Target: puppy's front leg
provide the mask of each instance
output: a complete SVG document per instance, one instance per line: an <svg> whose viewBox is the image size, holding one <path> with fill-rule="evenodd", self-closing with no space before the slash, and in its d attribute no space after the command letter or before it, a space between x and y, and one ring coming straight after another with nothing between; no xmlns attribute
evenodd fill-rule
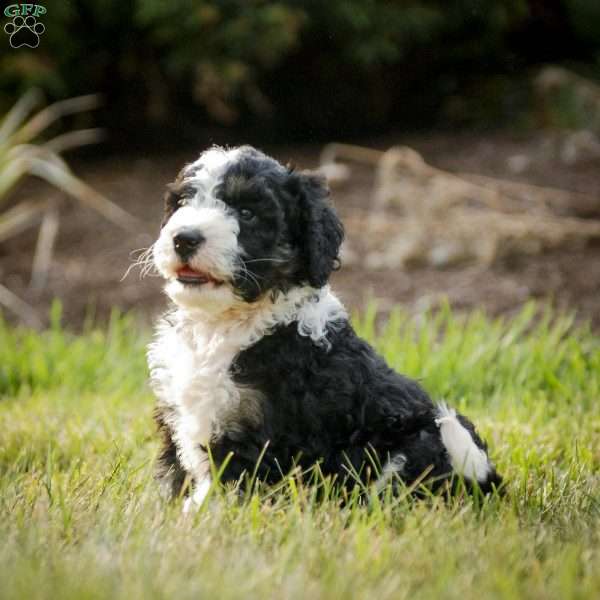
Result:
<svg viewBox="0 0 600 600"><path fill-rule="evenodd" d="M182 510L183 514L188 514L197 510L198 510L205 500L212 484L211 478L209 474L205 474L202 478L196 481L193 488L192 494L185 499Z"/></svg>

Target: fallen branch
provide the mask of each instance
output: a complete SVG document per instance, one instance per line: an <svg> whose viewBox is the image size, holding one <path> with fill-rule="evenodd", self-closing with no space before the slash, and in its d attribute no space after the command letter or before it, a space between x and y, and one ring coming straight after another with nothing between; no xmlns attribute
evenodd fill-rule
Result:
<svg viewBox="0 0 600 600"><path fill-rule="evenodd" d="M418 152L406 146L393 147L384 152L343 144L330 144L324 148L321 156L323 161L335 161L341 158L371 165L375 170L373 201L376 210L367 221L372 231L365 256L368 266L392 268L418 263L427 263L437 266L471 260L487 264L511 254L532 254L567 244L583 244L592 239L600 239L600 223L567 214L575 202L577 206L598 207L597 199L584 194L468 173L452 173L428 164ZM388 213L393 206L395 213Z"/></svg>

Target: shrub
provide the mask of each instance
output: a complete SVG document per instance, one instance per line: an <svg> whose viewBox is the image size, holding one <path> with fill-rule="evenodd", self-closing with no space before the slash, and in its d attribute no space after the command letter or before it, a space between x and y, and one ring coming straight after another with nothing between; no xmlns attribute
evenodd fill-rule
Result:
<svg viewBox="0 0 600 600"><path fill-rule="evenodd" d="M148 119L182 127L181 110L202 106L204 117L229 125L253 115L274 117L273 124L296 125L303 134L352 125L381 126L402 116L425 119L439 113L443 98L460 92L468 81L492 74L518 71L522 66L540 59L540 48L560 34L581 43L561 52L578 52L582 58L592 60L598 48L598 37L593 35L590 17L596 14L593 0L564 0L539 11L538 3L528 0L458 0L449 4L443 0L314 0L269 2L265 0L129 0L79 0L51 4L45 17L46 31L37 50L5 52L0 62L0 86L6 96L36 83L55 97L100 90L108 96L108 120L132 130ZM539 34L533 44L528 36L531 28ZM199 121L197 108L193 120Z"/></svg>

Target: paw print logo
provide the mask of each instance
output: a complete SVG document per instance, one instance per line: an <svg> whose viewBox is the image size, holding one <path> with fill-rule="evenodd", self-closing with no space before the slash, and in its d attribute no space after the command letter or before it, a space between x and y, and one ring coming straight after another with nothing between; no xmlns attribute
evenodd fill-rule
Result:
<svg viewBox="0 0 600 600"><path fill-rule="evenodd" d="M18 48L25 46L32 48L38 47L40 40L39 36L45 32L45 26L33 16L30 15L25 18L21 16L16 16L4 26L4 31L10 36L9 41L12 48Z"/></svg>

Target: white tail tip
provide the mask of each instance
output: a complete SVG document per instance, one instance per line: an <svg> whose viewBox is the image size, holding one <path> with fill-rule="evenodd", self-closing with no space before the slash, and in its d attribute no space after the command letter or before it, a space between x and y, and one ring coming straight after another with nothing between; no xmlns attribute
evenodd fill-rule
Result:
<svg viewBox="0 0 600 600"><path fill-rule="evenodd" d="M439 428L442 441L448 453L452 467L459 474L469 479L484 483L492 469L485 451L476 445L469 431L459 421L454 410L441 403L438 407L438 416L435 421Z"/></svg>

